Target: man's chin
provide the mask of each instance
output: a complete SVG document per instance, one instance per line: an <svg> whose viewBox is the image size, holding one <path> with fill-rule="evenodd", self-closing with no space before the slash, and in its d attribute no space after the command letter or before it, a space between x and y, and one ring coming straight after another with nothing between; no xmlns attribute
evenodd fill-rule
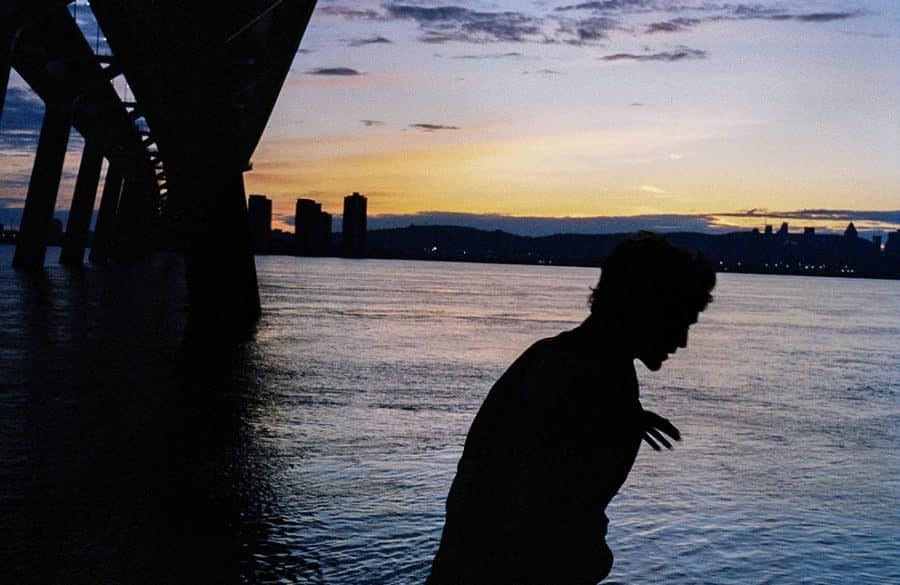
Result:
<svg viewBox="0 0 900 585"><path fill-rule="evenodd" d="M661 369L663 362L668 358L668 354L664 356L644 357L639 358L642 363L651 371L657 371Z"/></svg>

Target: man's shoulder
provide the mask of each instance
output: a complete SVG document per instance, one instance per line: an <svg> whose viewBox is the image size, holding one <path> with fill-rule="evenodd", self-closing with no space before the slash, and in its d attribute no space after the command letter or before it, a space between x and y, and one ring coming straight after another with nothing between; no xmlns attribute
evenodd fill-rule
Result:
<svg viewBox="0 0 900 585"><path fill-rule="evenodd" d="M607 348L592 345L572 335L570 330L552 337L541 339L530 346L511 368L513 378L524 383L524 391L530 388L539 393L545 399L574 392L585 391L595 394L619 393L624 390L628 395L633 387L636 392L636 378L632 361Z"/></svg>

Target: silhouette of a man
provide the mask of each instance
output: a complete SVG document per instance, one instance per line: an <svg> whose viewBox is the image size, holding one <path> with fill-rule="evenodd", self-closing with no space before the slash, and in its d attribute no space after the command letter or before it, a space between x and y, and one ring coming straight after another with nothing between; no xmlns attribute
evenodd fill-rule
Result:
<svg viewBox="0 0 900 585"><path fill-rule="evenodd" d="M577 328L535 343L516 360L492 388L472 423L446 504L446 520L439 549L433 563L428 585L517 584L595 584L609 573L614 558L605 541L607 522L604 510L624 482L634 462L642 439L655 449L672 446L663 435L679 440L679 431L668 420L642 408L633 360L640 359L650 370L658 370L669 355L686 346L688 330L711 299L716 273L704 259L672 246L655 234L643 233L620 244L603 263L600 279L590 298L590 316Z"/></svg>

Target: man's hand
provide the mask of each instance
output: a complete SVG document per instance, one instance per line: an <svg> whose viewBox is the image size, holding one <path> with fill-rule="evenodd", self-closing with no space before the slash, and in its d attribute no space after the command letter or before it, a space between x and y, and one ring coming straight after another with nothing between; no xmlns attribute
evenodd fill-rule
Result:
<svg viewBox="0 0 900 585"><path fill-rule="evenodd" d="M649 410L644 410L643 417L643 440L647 442L654 450L659 451L661 450L659 443L668 449L672 448L671 444L663 435L663 433L676 441L680 441L680 432L669 420Z"/></svg>

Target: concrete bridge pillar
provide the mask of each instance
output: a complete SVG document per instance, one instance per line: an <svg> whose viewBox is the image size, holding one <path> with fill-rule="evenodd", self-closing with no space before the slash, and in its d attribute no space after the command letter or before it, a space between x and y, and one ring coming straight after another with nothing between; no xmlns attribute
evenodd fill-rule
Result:
<svg viewBox="0 0 900 585"><path fill-rule="evenodd" d="M89 255L89 260L94 263L104 264L108 259L111 252L113 241L116 215L123 183L123 173L119 164L115 164L111 161L108 168L98 213L94 236Z"/></svg>
<svg viewBox="0 0 900 585"><path fill-rule="evenodd" d="M72 120L72 101L46 103L44 116L16 246L13 262L13 266L20 269L36 269L42 267L45 258L49 227L54 211Z"/></svg>
<svg viewBox="0 0 900 585"><path fill-rule="evenodd" d="M59 263L66 265L79 265L83 263L84 252L87 245L89 229L101 170L103 157L98 144L93 140L86 140L83 150L64 238Z"/></svg>
<svg viewBox="0 0 900 585"><path fill-rule="evenodd" d="M254 259L250 239L243 174L236 165L223 165L203 173L198 173L190 184L195 194L200 194L195 205L189 210L188 225L189 234L185 254L185 262L192 321L202 328L249 325L260 315L260 304Z"/></svg>

